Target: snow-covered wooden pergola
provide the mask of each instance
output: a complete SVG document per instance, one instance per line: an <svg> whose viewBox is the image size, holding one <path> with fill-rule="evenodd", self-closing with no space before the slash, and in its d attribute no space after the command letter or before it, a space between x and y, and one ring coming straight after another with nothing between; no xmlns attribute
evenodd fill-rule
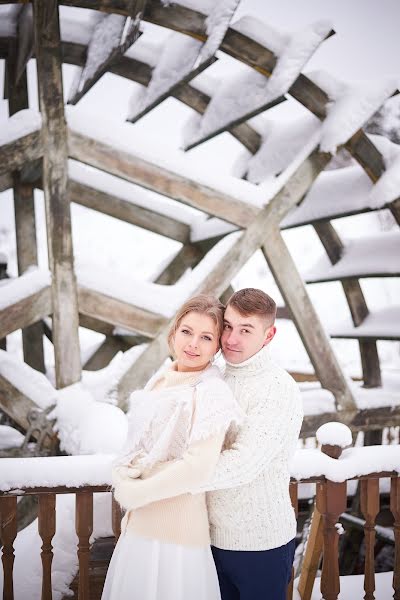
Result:
<svg viewBox="0 0 400 600"><path fill-rule="evenodd" d="M79 325L105 334L105 339L90 368L104 368L117 351L141 344L141 349L118 381L118 402L123 408L131 390L142 385L168 355L167 330L175 310L186 297L203 291L227 296L232 279L258 248L262 250L322 387L334 395L337 410L306 416L302 436L311 436L325 420L342 420L355 432L400 425L400 407L360 407L332 349L330 340L310 299L306 285L324 281L340 281L352 316L352 327L339 325L330 335L358 340L365 388L382 389L377 340L400 340L400 306L370 312L360 281L365 278L399 277L400 234L397 230L363 238L347 247L336 231L333 220L368 211L388 209L400 224L399 150L388 139L367 135L362 127L389 97L398 92L393 80L361 86L339 82L325 72L306 77L303 71L312 54L334 33L329 24L320 21L291 35L279 35L252 17L233 18L239 0L197 3L198 11L188 2L170 3L153 0L36 0L32 3L0 2L0 58L6 60L6 89L10 117L0 132L0 192L13 188L19 277L5 282L0 289L0 341L19 328L23 333L24 360L31 369L44 372L43 335L49 336L54 346L57 389L79 382L82 371L78 331ZM83 121L64 102L62 63L82 68L67 95L71 106L90 96L93 86L107 71L140 84L143 90L132 103L128 121L137 122L170 96L191 108L193 115L184 132L187 152L226 131L237 139L252 155L235 185L212 175L184 167L161 152L157 159L116 132L104 134L102 123ZM133 282L128 294L118 294L122 286L86 269L75 273L69 204L76 203L181 242L181 249L153 282ZM304 281L298 270L302 259L291 255L280 230L311 224L325 248L327 260L317 264ZM28 412L36 404L30 395L0 369L0 409L26 430ZM309 111L293 132L282 122L262 136L250 119L285 101L290 96ZM38 264L33 196L35 188L44 189L50 273L32 267ZM217 61L220 52L242 63L240 75L228 75L214 88L197 83L196 77ZM29 108L26 65L33 55L36 59L41 112ZM60 23L59 5L99 11L89 24ZM324 170L333 156L346 150L356 162L344 170ZM163 47L155 44L152 30L142 30L142 21L172 30ZM95 177L83 165L97 169ZM269 177L270 186L261 185Z"/></svg>

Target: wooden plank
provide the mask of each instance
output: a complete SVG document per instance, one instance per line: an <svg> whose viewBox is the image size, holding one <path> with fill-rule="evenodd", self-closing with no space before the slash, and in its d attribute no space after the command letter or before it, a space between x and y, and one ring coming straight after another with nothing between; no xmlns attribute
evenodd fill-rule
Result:
<svg viewBox="0 0 400 600"><path fill-rule="evenodd" d="M12 305L0 310L0 339L13 332L19 329L23 329L37 322L52 313L51 287L46 287L38 292L26 297Z"/></svg>
<svg viewBox="0 0 400 600"><path fill-rule="evenodd" d="M0 145L0 176L9 174L22 168L25 163L36 160L41 157L43 153L42 148L42 143L41 134L38 130L17 139L6 144Z"/></svg>
<svg viewBox="0 0 400 600"><path fill-rule="evenodd" d="M314 506L307 543L298 584L297 588L300 596L301 600L310 600L312 593L315 580L321 559L323 543L323 525L321 515L316 507Z"/></svg>
<svg viewBox="0 0 400 600"><path fill-rule="evenodd" d="M132 190L132 202L123 199L88 186L70 178L68 184L68 196L70 201L103 213L166 237L173 239L182 243L188 243L190 235L190 226L157 212L139 206L134 203L135 190Z"/></svg>
<svg viewBox="0 0 400 600"><path fill-rule="evenodd" d="M157 277L154 282L161 285L174 285L182 276L188 268L194 268L200 261L204 257L204 253L199 248L193 244L185 244L178 252L166 268Z"/></svg>
<svg viewBox="0 0 400 600"><path fill-rule="evenodd" d="M43 124L43 176L49 256L49 263L52 274L53 320L53 342L55 353L56 388L61 388L79 381L81 376L80 353L78 331L78 308L76 282L73 266L73 256L70 206L67 197L67 161L68 157L67 144L67 131L64 113L58 4L56 0L34 0L35 51L37 64L40 106Z"/></svg>
<svg viewBox="0 0 400 600"><path fill-rule="evenodd" d="M22 182L20 173L15 172L13 179L13 190L15 225L17 249L18 274L22 275L30 266L38 266L34 196L34 186ZM33 40L32 35L25 30L32 30L32 6L23 6L18 18L18 49L13 45L10 49L6 62L8 89L9 114L12 115L23 109L29 108L27 76L25 67L31 53ZM30 366L41 372L45 372L43 341L43 328L40 321L23 330L22 335L24 361ZM27 34L27 40L24 39L23 33Z"/></svg>
<svg viewBox="0 0 400 600"><path fill-rule="evenodd" d="M111 325L125 328L134 332L137 332L149 337L153 338L168 320L163 316L135 306L123 301L89 289L80 285L78 289L79 307L79 312L84 315L100 320Z"/></svg>
<svg viewBox="0 0 400 600"><path fill-rule="evenodd" d="M286 304L289 308L295 325L323 388L330 390L334 394L337 406L346 410L356 410L356 405L350 389L335 355L332 350L329 339L323 327L307 292L306 288L293 259L282 237L281 231L277 227L274 231L270 231L268 238L268 243L263 245L262 250Z"/></svg>
<svg viewBox="0 0 400 600"><path fill-rule="evenodd" d="M21 391L18 389L4 377L0 375L0 406L1 410L26 431L29 427L27 416L32 409L37 409L37 405ZM32 436L38 441L40 434L38 431L33 431Z"/></svg>
<svg viewBox="0 0 400 600"><path fill-rule="evenodd" d="M95 352L86 362L83 366L83 370L96 371L106 367L118 352L122 351L123 352L127 351L132 346L128 344L118 336L107 336L101 345Z"/></svg>
<svg viewBox="0 0 400 600"><path fill-rule="evenodd" d="M136 184L159 193L235 224L244 227L248 225L259 209L249 204L242 202L194 181L121 150L77 133L73 131L69 131L69 153L70 157Z"/></svg>

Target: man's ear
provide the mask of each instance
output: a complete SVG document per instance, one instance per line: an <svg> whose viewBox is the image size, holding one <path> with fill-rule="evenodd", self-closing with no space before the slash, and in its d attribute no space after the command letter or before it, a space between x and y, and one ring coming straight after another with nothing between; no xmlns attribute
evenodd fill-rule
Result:
<svg viewBox="0 0 400 600"><path fill-rule="evenodd" d="M269 344L272 340L275 335L276 331L276 327L273 325L274 326L269 327L266 333L266 336L263 345L263 347Z"/></svg>

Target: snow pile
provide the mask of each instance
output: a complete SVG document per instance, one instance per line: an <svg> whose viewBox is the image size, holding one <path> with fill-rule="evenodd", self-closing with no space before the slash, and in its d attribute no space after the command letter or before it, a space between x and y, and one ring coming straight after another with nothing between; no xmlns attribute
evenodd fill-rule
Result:
<svg viewBox="0 0 400 600"><path fill-rule="evenodd" d="M368 209L369 205L368 197L373 185L367 174L360 166L356 165L334 170L324 171L319 175L309 190L300 206L296 206L285 218L280 225L284 228L292 227L325 218L331 218L345 214L357 213Z"/></svg>
<svg viewBox="0 0 400 600"><path fill-rule="evenodd" d="M352 445L352 434L350 428L342 423L330 422L320 426L316 433L316 437L318 442L322 445L335 445L340 447L345 448Z"/></svg>
<svg viewBox="0 0 400 600"><path fill-rule="evenodd" d="M393 77L378 83L374 81L360 82L349 84L341 82L326 72L314 72L306 75L326 92L330 101L327 106L327 114L322 126L322 134L320 147L322 152L335 153L338 146L345 144L369 119L397 89L397 82Z"/></svg>
<svg viewBox="0 0 400 600"><path fill-rule="evenodd" d="M273 103L286 93L297 78L301 70L331 29L331 25L324 21L320 21L289 37L285 46L278 58L275 68L269 78L249 68L242 74L236 76L226 83L221 83L216 92L212 97L203 116L196 115L188 122L184 134L185 145L190 146L227 127L238 119L242 119L261 108Z"/></svg>
<svg viewBox="0 0 400 600"><path fill-rule="evenodd" d="M343 451L339 459L334 459L324 454L320 450L314 449L297 450L291 462L290 473L294 479L298 480L324 476L331 481L342 482L357 477L376 472L393 472L400 473L400 447L396 445L386 445L384 446L376 446L348 448ZM325 436L327 440L335 440L335 436Z"/></svg>
<svg viewBox="0 0 400 600"><path fill-rule="evenodd" d="M383 156L386 168L385 172L380 177L373 187L369 195L368 201L369 205L372 209L376 209L386 205L400 197L400 148L398 144L392 143L389 139L376 135L369 135L371 139Z"/></svg>
<svg viewBox="0 0 400 600"><path fill-rule="evenodd" d="M0 7L1 18L0 19L0 37L11 37L16 35L17 25L17 18L20 7L14 6L10 4L5 6Z"/></svg>
<svg viewBox="0 0 400 600"><path fill-rule="evenodd" d="M81 92L86 83L94 76L115 49L119 47L126 20L125 16L115 15L110 15L102 16L95 28L90 40L87 51L87 60L82 72L78 74L71 88L69 98L72 99L77 93Z"/></svg>
<svg viewBox="0 0 400 600"><path fill-rule="evenodd" d="M36 131L40 131L42 124L41 114L37 111L30 109L24 109L16 113L1 123L0 132L0 145L8 144Z"/></svg>
<svg viewBox="0 0 400 600"><path fill-rule="evenodd" d="M0 450L8 449L11 448L20 447L24 440L24 436L18 431L12 427L5 425L0 425Z"/></svg>
<svg viewBox="0 0 400 600"><path fill-rule="evenodd" d="M117 453L121 450L127 434L127 418L120 408L104 402L96 402L90 393L84 389L79 382L62 390L58 390L58 398L57 405L49 417L56 418L55 429L60 440L60 448L70 454L75 455L84 454Z"/></svg>
<svg viewBox="0 0 400 600"><path fill-rule="evenodd" d="M39 407L44 409L55 404L57 400L57 392L53 387L45 375L34 369L22 361L15 358L6 351L0 350L0 375L6 379L16 388L35 403Z"/></svg>
<svg viewBox="0 0 400 600"><path fill-rule="evenodd" d="M359 239L347 240L345 246L342 257L336 264L332 265L326 255L323 255L317 262L304 276L307 282L326 281L355 276L390 275L399 275L400 238L400 233L395 230L376 235L366 236Z"/></svg>
<svg viewBox="0 0 400 600"><path fill-rule="evenodd" d="M283 122L273 121L267 121L263 135L263 141L259 150L248 162L247 179L253 183L259 183L266 179L279 175L283 171L284 171L302 149L306 140L313 136L321 126L319 119L310 113L300 119L292 120L288 120Z"/></svg>
<svg viewBox="0 0 400 600"><path fill-rule="evenodd" d="M199 63L204 63L214 56L222 41L228 28L233 15L240 1L241 0L217 0L205 21L206 27L207 39L205 44L201 49L200 56L198 60Z"/></svg>
<svg viewBox="0 0 400 600"><path fill-rule="evenodd" d="M45 457L15 458L3 458L0 462L0 491L6 491L37 487L53 487L64 486L70 488L77 488L87 485L96 486L111 485L111 469L115 454L99 454L91 456L67 456Z"/></svg>
<svg viewBox="0 0 400 600"><path fill-rule="evenodd" d="M250 16L244 16L232 24L231 29L235 30L252 39L271 51L276 55L281 55L288 40L288 35L284 34L273 28L267 23L257 18Z"/></svg>
<svg viewBox="0 0 400 600"><path fill-rule="evenodd" d="M400 339L400 306L390 306L376 311L370 312L361 324L356 327L349 321L339 323L335 326L330 328L330 335L337 337L351 337L360 338L364 337L380 339Z"/></svg>
<svg viewBox="0 0 400 600"><path fill-rule="evenodd" d="M7 279L0 282L1 289L0 306L0 311L34 294L51 285L51 275L49 271L35 267L29 267L22 275L14 279Z"/></svg>

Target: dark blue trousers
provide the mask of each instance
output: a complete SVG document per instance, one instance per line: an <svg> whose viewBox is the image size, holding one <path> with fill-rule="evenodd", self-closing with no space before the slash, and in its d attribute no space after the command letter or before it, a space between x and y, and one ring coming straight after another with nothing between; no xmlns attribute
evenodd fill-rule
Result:
<svg viewBox="0 0 400 600"><path fill-rule="evenodd" d="M220 549L212 546L212 551L217 571L221 593L222 600L286 600L287 587L290 581L296 541L292 540L287 544L275 549L263 551L234 551Z"/></svg>

